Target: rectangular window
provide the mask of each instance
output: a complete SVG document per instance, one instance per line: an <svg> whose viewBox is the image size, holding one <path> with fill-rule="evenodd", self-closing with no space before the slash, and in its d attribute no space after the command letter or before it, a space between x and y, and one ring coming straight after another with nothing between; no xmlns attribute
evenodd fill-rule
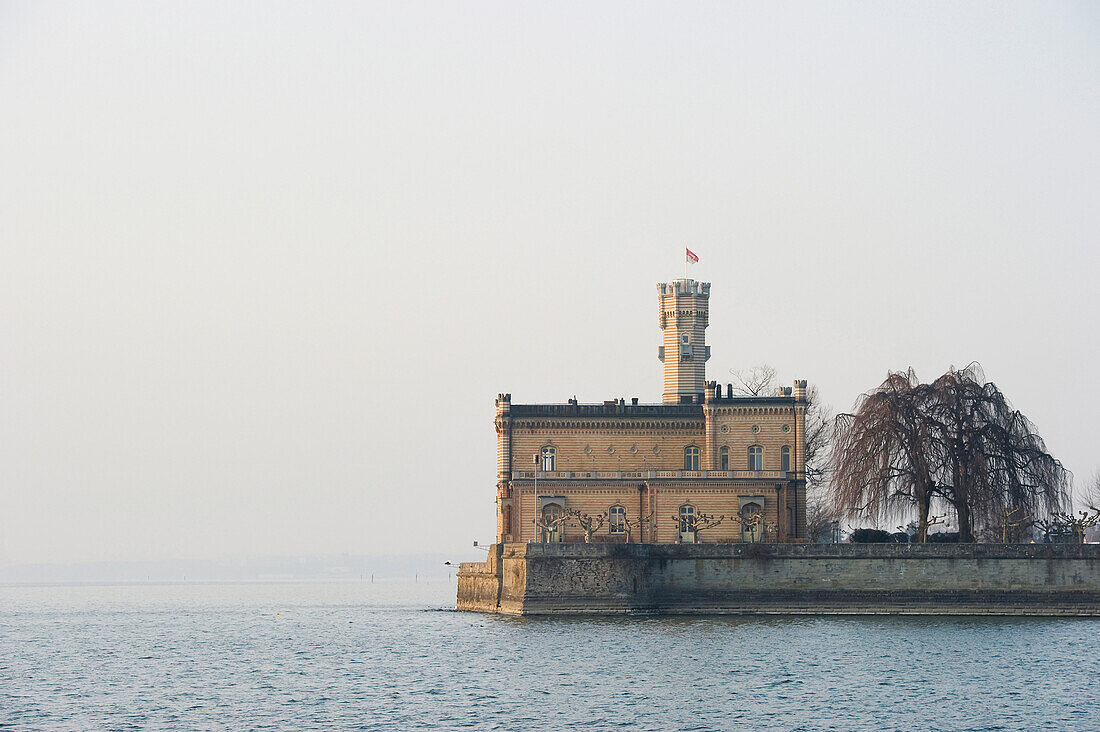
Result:
<svg viewBox="0 0 1100 732"><path fill-rule="evenodd" d="M698 447L690 446L684 450L684 471L699 471L699 457L700 453Z"/></svg>

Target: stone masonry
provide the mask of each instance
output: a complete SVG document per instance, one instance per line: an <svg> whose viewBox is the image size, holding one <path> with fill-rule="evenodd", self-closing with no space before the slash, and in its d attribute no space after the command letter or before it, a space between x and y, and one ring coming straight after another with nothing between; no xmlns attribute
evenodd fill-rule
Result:
<svg viewBox="0 0 1100 732"><path fill-rule="evenodd" d="M1100 616L1100 545L886 544L799 545L795 544L536 544L495 545L485 563L462 563L458 577L457 609L512 614L625 614L630 613L943 614Z"/></svg>

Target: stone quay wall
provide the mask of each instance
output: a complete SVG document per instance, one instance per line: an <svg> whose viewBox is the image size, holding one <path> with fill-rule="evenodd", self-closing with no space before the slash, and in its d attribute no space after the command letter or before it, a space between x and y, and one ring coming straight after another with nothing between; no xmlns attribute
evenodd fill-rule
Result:
<svg viewBox="0 0 1100 732"><path fill-rule="evenodd" d="M486 562L463 563L458 574L457 609L510 614L625 614L629 613L798 614L966 614L1100 616L1100 545L894 544L516 544L494 544Z"/></svg>

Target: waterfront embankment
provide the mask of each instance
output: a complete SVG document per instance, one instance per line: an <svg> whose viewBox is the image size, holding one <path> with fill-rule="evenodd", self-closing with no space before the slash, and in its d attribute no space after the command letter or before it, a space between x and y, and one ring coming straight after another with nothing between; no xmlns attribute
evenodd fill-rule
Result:
<svg viewBox="0 0 1100 732"><path fill-rule="evenodd" d="M462 563L458 578L457 609L523 615L560 614L692 613L735 614L924 614L1100 616L1100 545L896 544L573 544L532 543L493 545L486 562Z"/></svg>

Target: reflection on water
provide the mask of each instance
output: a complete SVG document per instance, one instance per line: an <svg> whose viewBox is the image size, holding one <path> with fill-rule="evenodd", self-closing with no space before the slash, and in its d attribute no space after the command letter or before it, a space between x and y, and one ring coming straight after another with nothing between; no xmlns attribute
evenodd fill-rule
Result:
<svg viewBox="0 0 1100 732"><path fill-rule="evenodd" d="M597 729L1097 729L1099 622L1087 619L945 617L725 616L512 618L453 612L454 582L0 587L0 722L19 728L346 728Z"/></svg>

